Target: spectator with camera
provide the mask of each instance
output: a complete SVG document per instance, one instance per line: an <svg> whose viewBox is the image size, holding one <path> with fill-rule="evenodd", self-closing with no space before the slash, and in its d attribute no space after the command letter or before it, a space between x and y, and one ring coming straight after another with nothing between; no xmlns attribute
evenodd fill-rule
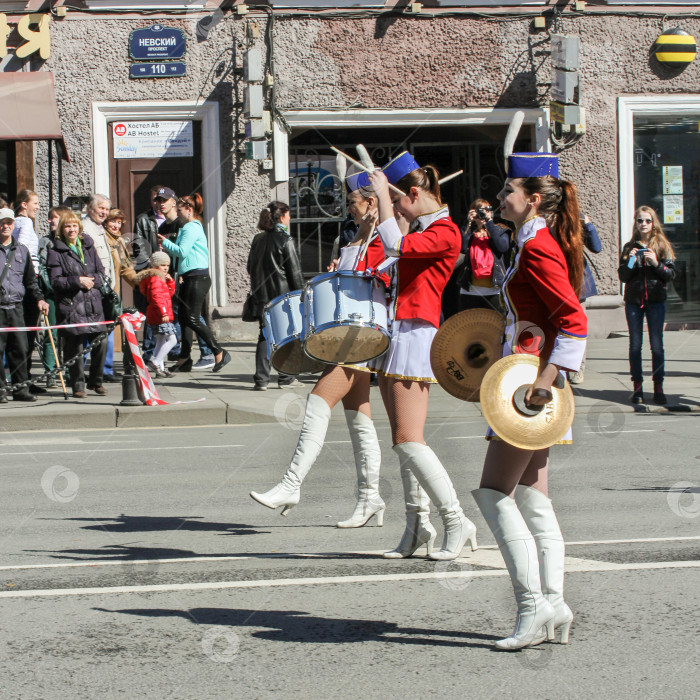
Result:
<svg viewBox="0 0 700 700"><path fill-rule="evenodd" d="M510 245L510 230L493 222L493 210L488 201L484 199L476 199L470 206L467 224L463 230L461 252L464 256L464 263L458 282L460 287L459 310L480 308L493 309L502 313L502 309L499 297L505 274L505 258Z"/></svg>
<svg viewBox="0 0 700 700"><path fill-rule="evenodd" d="M652 357L652 377L654 386L653 401L661 406L668 402L663 390L664 372L664 359L663 336L667 291L667 284L675 278L674 250L664 233L656 212L650 206L641 206L636 211L632 237L623 248L618 273L620 281L625 283L624 298L626 315L629 331L629 361L633 388L632 403L644 404L642 359L641 355L643 324L646 316Z"/></svg>

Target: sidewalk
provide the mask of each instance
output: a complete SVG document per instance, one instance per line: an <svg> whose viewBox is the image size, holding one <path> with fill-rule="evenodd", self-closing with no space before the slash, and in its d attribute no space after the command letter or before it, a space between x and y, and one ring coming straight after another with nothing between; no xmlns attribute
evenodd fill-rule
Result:
<svg viewBox="0 0 700 700"><path fill-rule="evenodd" d="M265 423L299 423L304 410L305 395L314 387L315 377L310 375L300 377L306 386L298 389L278 389L273 377L268 391L260 392L252 390L255 344L251 342L226 343L233 359L220 374L214 374L209 370L176 375L171 379L157 381L156 386L161 398L171 404L166 406L121 407L121 384L105 384L109 394L103 398L91 392L86 400L72 399L64 400L61 389L52 389L32 404L11 401L0 406L0 424L4 432L83 428L87 429ZM630 403L631 387L628 371L628 339L626 334L616 334L606 339L589 341L584 383L574 387L577 414L650 412L661 413L687 412L700 413L700 331L674 331L665 333L666 369L665 391L669 399L668 407L660 407L653 404L634 406ZM476 419L481 417L479 404L458 401L436 386L431 389L430 417L448 419ZM387 420L378 389L373 388L371 395L372 410L376 421ZM651 402L650 357L647 343L644 349L645 397ZM343 420L342 411L335 410L332 419Z"/></svg>

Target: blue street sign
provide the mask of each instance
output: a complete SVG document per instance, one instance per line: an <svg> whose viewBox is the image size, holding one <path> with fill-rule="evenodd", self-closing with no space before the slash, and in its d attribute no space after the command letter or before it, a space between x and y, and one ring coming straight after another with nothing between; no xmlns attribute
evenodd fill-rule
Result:
<svg viewBox="0 0 700 700"><path fill-rule="evenodd" d="M148 28L134 30L130 33L129 46L130 57L134 60L144 60L148 61L180 59L185 55L186 47L185 32L180 29L155 24Z"/></svg>
<svg viewBox="0 0 700 700"><path fill-rule="evenodd" d="M186 64L183 62L162 62L158 63L138 63L130 65L130 78L153 78L180 77L186 75Z"/></svg>

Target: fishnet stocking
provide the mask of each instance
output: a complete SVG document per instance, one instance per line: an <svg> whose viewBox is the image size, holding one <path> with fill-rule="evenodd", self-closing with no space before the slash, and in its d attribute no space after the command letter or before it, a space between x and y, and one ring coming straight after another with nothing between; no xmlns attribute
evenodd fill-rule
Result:
<svg viewBox="0 0 700 700"><path fill-rule="evenodd" d="M417 442L424 445L424 426L427 415L430 383L398 379L379 374L379 386L389 419L392 431L393 445L405 442Z"/></svg>
<svg viewBox="0 0 700 700"><path fill-rule="evenodd" d="M513 497L517 485L521 484L535 488L548 496L548 462L549 448L538 450L524 450L513 446L502 440L491 440L487 450L480 486L499 491Z"/></svg>
<svg viewBox="0 0 700 700"><path fill-rule="evenodd" d="M311 393L315 394L324 399L332 409L341 399L345 409L359 411L370 417L371 413L369 400L370 378L369 372L334 365L326 368Z"/></svg>

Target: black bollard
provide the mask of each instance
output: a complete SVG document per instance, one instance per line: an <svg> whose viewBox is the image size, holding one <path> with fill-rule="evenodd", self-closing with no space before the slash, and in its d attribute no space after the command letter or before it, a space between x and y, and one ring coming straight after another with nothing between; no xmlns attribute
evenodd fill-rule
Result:
<svg viewBox="0 0 700 700"><path fill-rule="evenodd" d="M129 345L125 338L122 337L124 372L122 380L122 400L119 405L128 406L140 406L146 404L142 397L139 388L139 381L138 376Z"/></svg>

